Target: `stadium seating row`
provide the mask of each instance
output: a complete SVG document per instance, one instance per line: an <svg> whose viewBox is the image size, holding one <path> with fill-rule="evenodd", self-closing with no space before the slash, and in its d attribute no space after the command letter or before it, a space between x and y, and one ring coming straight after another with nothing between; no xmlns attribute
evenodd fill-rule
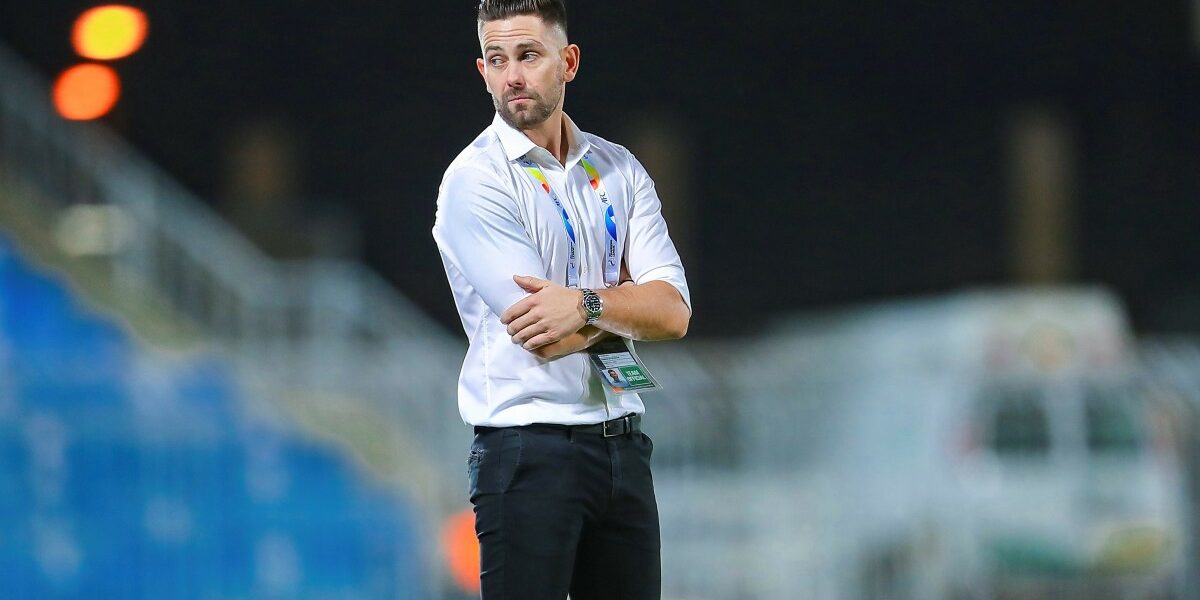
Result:
<svg viewBox="0 0 1200 600"><path fill-rule="evenodd" d="M395 490L381 486L344 454L276 420L248 411L231 368L215 356L171 357L141 345L116 322L88 309L66 283L25 259L9 240L0 235L0 574L0 598L422 598L417 534L412 513Z"/></svg>

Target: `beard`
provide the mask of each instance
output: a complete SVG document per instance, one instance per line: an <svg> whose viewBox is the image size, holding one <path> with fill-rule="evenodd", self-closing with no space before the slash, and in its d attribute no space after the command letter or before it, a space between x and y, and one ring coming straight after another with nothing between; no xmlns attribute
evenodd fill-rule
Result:
<svg viewBox="0 0 1200 600"><path fill-rule="evenodd" d="M512 90L505 94L503 98L492 95L493 103L497 112L506 123L519 130L530 129L544 122L550 117L561 102L565 80L562 73L559 73L555 84L546 98L529 88L521 90ZM521 109L514 109L508 101L517 96L529 98L531 105Z"/></svg>

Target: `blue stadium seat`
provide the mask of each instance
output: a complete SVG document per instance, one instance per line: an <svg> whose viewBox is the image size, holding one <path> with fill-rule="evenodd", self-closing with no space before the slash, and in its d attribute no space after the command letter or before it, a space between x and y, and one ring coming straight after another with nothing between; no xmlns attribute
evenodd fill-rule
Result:
<svg viewBox="0 0 1200 600"><path fill-rule="evenodd" d="M233 369L217 357L200 356L184 361L155 359L150 349L141 349L119 324L89 310L56 275L46 274L13 251L12 242L0 234L0 347L0 379L17 401L0 420L0 598L141 598L154 600L257 597L293 567L295 598L421 598L423 586L415 513L335 446L308 438L276 422L248 420L240 408L242 398ZM54 439L37 439L39 425ZM143 385L137 377L152 377L154 386Z"/></svg>

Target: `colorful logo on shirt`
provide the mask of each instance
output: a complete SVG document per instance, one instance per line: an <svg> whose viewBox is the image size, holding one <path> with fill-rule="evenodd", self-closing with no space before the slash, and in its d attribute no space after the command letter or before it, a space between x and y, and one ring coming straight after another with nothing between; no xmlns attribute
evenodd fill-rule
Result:
<svg viewBox="0 0 1200 600"><path fill-rule="evenodd" d="M548 181L540 169L532 161L522 160L521 163L524 169L540 183L546 193L551 193L551 189Z"/></svg>
<svg viewBox="0 0 1200 600"><path fill-rule="evenodd" d="M601 183L599 173L589 161L585 158L579 162L583 167L593 189L599 191Z"/></svg>

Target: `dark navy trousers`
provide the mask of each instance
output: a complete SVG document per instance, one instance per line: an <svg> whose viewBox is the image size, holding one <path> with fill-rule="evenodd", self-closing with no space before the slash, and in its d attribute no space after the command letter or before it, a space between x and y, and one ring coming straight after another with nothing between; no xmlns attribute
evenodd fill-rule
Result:
<svg viewBox="0 0 1200 600"><path fill-rule="evenodd" d="M599 433L584 433L564 426L536 424L518 427L498 428L477 427L468 460L470 499L474 507L476 532L481 548L482 600L564 600L569 593L571 600L658 600L661 595L660 531L650 466L653 443L642 431L604 439Z"/></svg>

